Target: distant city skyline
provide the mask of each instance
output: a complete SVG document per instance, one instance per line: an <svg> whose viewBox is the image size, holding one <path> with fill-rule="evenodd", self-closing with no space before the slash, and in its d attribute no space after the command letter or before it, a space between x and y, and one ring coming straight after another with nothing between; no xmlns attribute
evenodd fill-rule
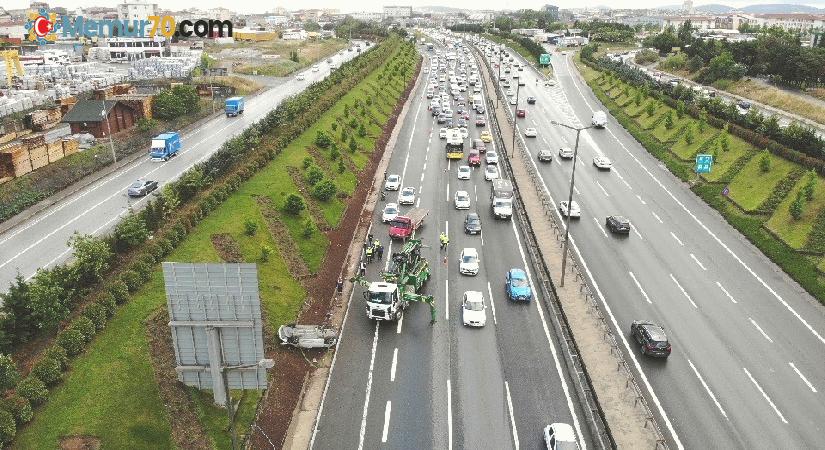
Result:
<svg viewBox="0 0 825 450"><path fill-rule="evenodd" d="M237 4L229 6L224 0L147 0L147 3L157 3L161 9L179 10L191 8L209 9L219 7L226 7L240 13L264 13L280 6L290 10L320 8L331 8L338 9L343 13L361 11L380 12L384 6L398 5L418 7L433 6L446 6L464 10L501 9L501 2L494 0L453 0L448 4L439 4L437 0L413 0L405 1L363 0L357 3L357 7L353 7L354 3L337 0L304 0L300 2L273 2L269 0L254 0L244 1L242 6ZM510 0L507 4L507 9L538 9L545 4L553 4L563 9L592 8L603 6L609 6L614 9L636 9L653 8L670 5L681 4L681 0L670 1L666 0L560 0L556 1ZM806 5L825 8L825 0L807 0L798 2L777 0L721 0L696 3L694 7L700 7L705 4L722 4L734 7L740 7L757 4L775 4L782 3ZM63 0L47 2L53 6L61 6L71 9L79 7L102 6L112 7L121 2L117 0ZM29 6L30 0L6 0L2 6L7 9L21 9Z"/></svg>

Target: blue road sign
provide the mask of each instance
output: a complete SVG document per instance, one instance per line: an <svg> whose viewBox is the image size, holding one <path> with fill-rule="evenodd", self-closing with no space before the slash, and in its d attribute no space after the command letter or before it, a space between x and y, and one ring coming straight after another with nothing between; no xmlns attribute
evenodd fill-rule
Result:
<svg viewBox="0 0 825 450"><path fill-rule="evenodd" d="M539 59L539 63L542 65L549 65L550 63L551 55L549 54L541 54Z"/></svg>
<svg viewBox="0 0 825 450"><path fill-rule="evenodd" d="M695 172L698 174L707 173L711 173L711 168L713 161L713 156L709 154L697 154L696 157L696 161Z"/></svg>

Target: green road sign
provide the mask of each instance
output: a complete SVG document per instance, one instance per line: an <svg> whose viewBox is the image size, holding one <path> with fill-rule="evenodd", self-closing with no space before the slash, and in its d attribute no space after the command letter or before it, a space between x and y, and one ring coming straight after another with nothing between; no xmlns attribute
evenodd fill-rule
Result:
<svg viewBox="0 0 825 450"><path fill-rule="evenodd" d="M539 59L539 63L542 65L549 65L551 56L550 54L541 54Z"/></svg>

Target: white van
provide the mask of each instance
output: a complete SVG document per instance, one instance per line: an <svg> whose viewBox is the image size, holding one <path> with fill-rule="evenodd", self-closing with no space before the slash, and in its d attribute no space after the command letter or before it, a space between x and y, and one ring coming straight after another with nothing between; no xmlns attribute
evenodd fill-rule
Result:
<svg viewBox="0 0 825 450"><path fill-rule="evenodd" d="M604 128L607 123L607 117L604 111L595 111L592 117L592 126L599 128Z"/></svg>

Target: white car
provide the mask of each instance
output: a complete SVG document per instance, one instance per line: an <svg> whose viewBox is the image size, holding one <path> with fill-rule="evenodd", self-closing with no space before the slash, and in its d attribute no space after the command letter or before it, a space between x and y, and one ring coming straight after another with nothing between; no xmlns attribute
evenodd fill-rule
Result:
<svg viewBox="0 0 825 450"><path fill-rule="evenodd" d="M469 132L467 128L465 127L460 127L459 129L462 139L467 139L469 136Z"/></svg>
<svg viewBox="0 0 825 450"><path fill-rule="evenodd" d="M462 317L463 325L468 326L472 326L483 327L486 323L486 305L485 305L482 292L477 291L468 291L464 293L462 305Z"/></svg>
<svg viewBox="0 0 825 450"><path fill-rule="evenodd" d="M447 128L443 127L439 129L439 138L442 139L446 139L447 137Z"/></svg>
<svg viewBox="0 0 825 450"><path fill-rule="evenodd" d="M410 205L414 204L415 200L415 189L412 187L404 187L401 192L399 196L398 203L404 205Z"/></svg>
<svg viewBox="0 0 825 450"><path fill-rule="evenodd" d="M569 424L561 423L554 423L544 427L543 434L547 450L578 450L579 446L576 440L574 429Z"/></svg>
<svg viewBox="0 0 825 450"><path fill-rule="evenodd" d="M568 201L560 201L559 204L559 209L560 213L564 216L568 216L568 214L570 218L581 218L581 211L579 205L574 201L570 202L570 206L568 209Z"/></svg>
<svg viewBox="0 0 825 450"><path fill-rule="evenodd" d="M498 164L498 156L496 152L491 150L490 150L486 152L485 157L486 164Z"/></svg>
<svg viewBox="0 0 825 450"><path fill-rule="evenodd" d="M298 73L296 77L296 80L301 81L305 79L305 75L302 73Z"/></svg>
<svg viewBox="0 0 825 450"><path fill-rule="evenodd" d="M385 223L389 222L393 220L397 217L399 213L398 206L396 203L387 203L382 213L382 222Z"/></svg>
<svg viewBox="0 0 825 450"><path fill-rule="evenodd" d="M479 258L477 250L474 248L463 248L459 261L459 270L460 274L474 276L478 274L479 268Z"/></svg>
<svg viewBox="0 0 825 450"><path fill-rule="evenodd" d="M318 65L313 65L312 67L312 71L314 72L318 72L320 69Z"/></svg>
<svg viewBox="0 0 825 450"><path fill-rule="evenodd" d="M401 179L399 175L395 174L391 174L386 178L384 189L388 191L397 191L400 187Z"/></svg>
<svg viewBox="0 0 825 450"><path fill-rule="evenodd" d="M499 173L498 169L496 165L487 165L485 168L485 180L490 181L499 178Z"/></svg>
<svg viewBox="0 0 825 450"><path fill-rule="evenodd" d="M454 203L455 209L470 209L470 205L471 203L469 193L466 191L460 190L455 192L454 197Z"/></svg>
<svg viewBox="0 0 825 450"><path fill-rule="evenodd" d="M459 180L470 180L471 173L471 169L468 165L463 165L458 167L457 172L457 176Z"/></svg>
<svg viewBox="0 0 825 450"><path fill-rule="evenodd" d="M527 137L537 137L537 132L536 128L531 127L524 129L524 136Z"/></svg>
<svg viewBox="0 0 825 450"><path fill-rule="evenodd" d="M517 100L515 96L511 97L510 96L509 104L512 105L517 105Z"/></svg>
<svg viewBox="0 0 825 450"><path fill-rule="evenodd" d="M604 156L597 156L593 158L593 163L599 170L610 170L612 166L610 159Z"/></svg>
<svg viewBox="0 0 825 450"><path fill-rule="evenodd" d="M560 158L567 159L572 159L574 156L574 151L572 148L568 147L561 147L558 153Z"/></svg>

